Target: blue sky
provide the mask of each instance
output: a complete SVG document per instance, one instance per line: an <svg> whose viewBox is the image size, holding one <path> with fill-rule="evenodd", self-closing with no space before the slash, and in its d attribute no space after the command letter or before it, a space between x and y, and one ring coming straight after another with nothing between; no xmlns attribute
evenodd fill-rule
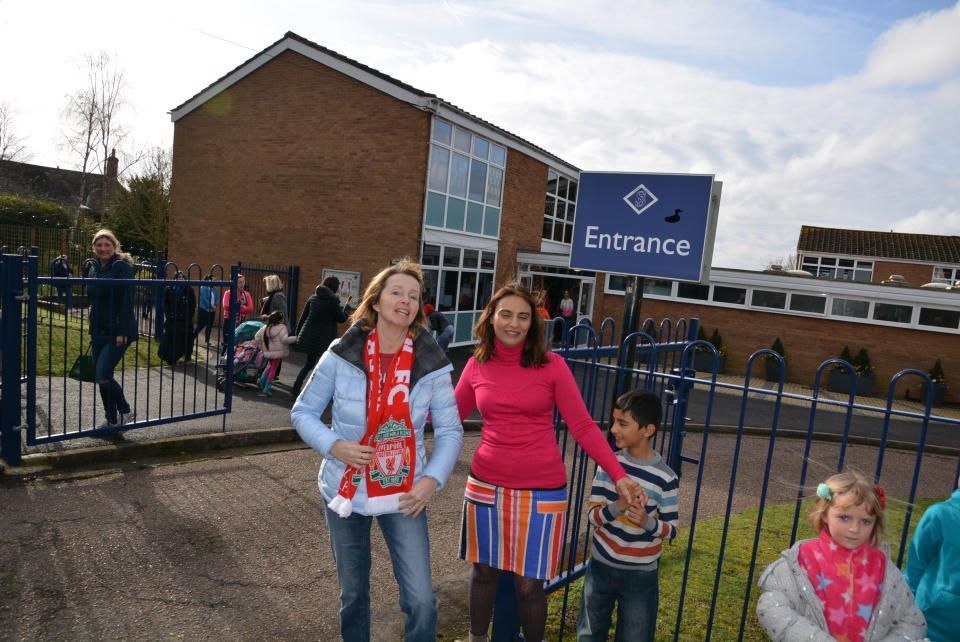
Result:
<svg viewBox="0 0 960 642"><path fill-rule="evenodd" d="M173 143L173 129L167 112L289 30L439 96L546 149L584 170L711 173L724 182L714 261L715 266L756 269L793 251L801 224L960 235L960 7L957 2L888 0L839 2L739 0L612 1L518 0L303 0L134 3L105 0L71 3L42 0L0 0L0 98L14 111L15 127L37 164L71 166L76 163L59 145L66 96L80 86L82 54L108 50L126 72L129 103L122 114L131 134L121 150L129 155L145 146Z"/></svg>

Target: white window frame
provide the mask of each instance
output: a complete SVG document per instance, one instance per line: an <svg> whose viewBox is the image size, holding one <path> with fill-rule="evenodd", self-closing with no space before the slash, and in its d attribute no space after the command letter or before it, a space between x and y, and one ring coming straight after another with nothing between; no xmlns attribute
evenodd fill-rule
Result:
<svg viewBox="0 0 960 642"><path fill-rule="evenodd" d="M575 219L577 199L570 199L565 196L550 193L549 189L552 179L558 182L561 178L568 181L568 195L570 185L576 186L576 196L579 197L579 179L570 176L552 167L548 167L547 186L544 199L544 212L541 221L541 240L556 243L564 247L570 247L572 243L572 236ZM557 240L553 238L553 229L558 223L570 229L571 241ZM565 212L571 205L574 209L574 217L568 220L565 216L561 218L557 216L557 206L561 201L565 204ZM546 218L551 221L551 234L550 238L543 236L543 222ZM547 197L555 199L552 214L546 212Z"/></svg>

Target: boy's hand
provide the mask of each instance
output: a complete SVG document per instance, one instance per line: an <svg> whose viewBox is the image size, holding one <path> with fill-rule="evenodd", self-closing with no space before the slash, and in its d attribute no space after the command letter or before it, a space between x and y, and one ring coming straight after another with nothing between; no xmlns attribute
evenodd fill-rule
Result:
<svg viewBox="0 0 960 642"><path fill-rule="evenodd" d="M648 517L648 513L646 509L646 504L648 500L648 496L645 491L641 487L638 497L626 507L626 511L628 518L637 525L642 527L646 524Z"/></svg>

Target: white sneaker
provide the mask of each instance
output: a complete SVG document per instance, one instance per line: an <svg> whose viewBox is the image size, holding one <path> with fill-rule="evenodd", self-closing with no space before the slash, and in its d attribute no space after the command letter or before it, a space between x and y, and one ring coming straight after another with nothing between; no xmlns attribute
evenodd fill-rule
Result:
<svg viewBox="0 0 960 642"><path fill-rule="evenodd" d="M135 416L132 411L125 413L120 413L119 420L119 425L127 425L135 422Z"/></svg>

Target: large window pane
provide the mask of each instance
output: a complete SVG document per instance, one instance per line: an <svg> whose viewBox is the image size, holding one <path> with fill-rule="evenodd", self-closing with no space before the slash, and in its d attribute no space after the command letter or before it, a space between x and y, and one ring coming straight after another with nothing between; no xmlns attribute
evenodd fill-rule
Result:
<svg viewBox="0 0 960 642"><path fill-rule="evenodd" d="M483 206L469 201L467 209L467 217L465 231L472 233L479 234L483 233Z"/></svg>
<svg viewBox="0 0 960 642"><path fill-rule="evenodd" d="M572 202L567 204L566 220L570 222L574 222L575 218L575 209L576 205Z"/></svg>
<svg viewBox="0 0 960 642"><path fill-rule="evenodd" d="M471 145L471 135L467 132L461 129L455 129L454 142L454 147L458 150L469 154Z"/></svg>
<svg viewBox="0 0 960 642"><path fill-rule="evenodd" d="M464 229L465 215L465 209L466 201L456 198L448 198L445 228L461 231Z"/></svg>
<svg viewBox="0 0 960 642"><path fill-rule="evenodd" d="M446 201L446 197L442 195L431 192L427 194L427 208L425 220L426 225L438 227L442 227L444 223L444 213Z"/></svg>
<svg viewBox="0 0 960 642"><path fill-rule="evenodd" d="M644 293L658 295L669 296L672 292L672 281L669 280L653 279L648 278L644 280Z"/></svg>
<svg viewBox="0 0 960 642"><path fill-rule="evenodd" d="M720 286L715 286L713 293L713 301L718 302L732 304L744 304L746 297L746 289Z"/></svg>
<svg viewBox="0 0 960 642"><path fill-rule="evenodd" d="M481 254L481 261L480 268L486 270L493 270L495 266L495 262L496 256L494 252L483 251Z"/></svg>
<svg viewBox="0 0 960 642"><path fill-rule="evenodd" d="M458 298L458 310L462 311L475 309L474 306L477 276L476 272L462 272L460 276L460 284Z"/></svg>
<svg viewBox="0 0 960 642"><path fill-rule="evenodd" d="M557 222L554 226L552 240L560 242L563 242L564 234L564 224Z"/></svg>
<svg viewBox="0 0 960 642"><path fill-rule="evenodd" d="M472 200L483 202L486 182L486 177L488 165L474 158L471 162L471 169L469 183L468 197Z"/></svg>
<svg viewBox="0 0 960 642"><path fill-rule="evenodd" d="M754 290L752 294L751 305L758 307L763 307L777 309L784 309L786 305L786 293L781 292L758 290Z"/></svg>
<svg viewBox="0 0 960 642"><path fill-rule="evenodd" d="M476 308L480 309L484 308L492 295L494 274L481 271L478 275L477 295Z"/></svg>
<svg viewBox="0 0 960 642"><path fill-rule="evenodd" d="M427 266L438 266L440 263L440 246L425 243L423 246L421 264Z"/></svg>
<svg viewBox="0 0 960 642"><path fill-rule="evenodd" d="M479 250L465 249L463 252L463 267L466 268L475 269L478 267L479 257Z"/></svg>
<svg viewBox="0 0 960 642"><path fill-rule="evenodd" d="M505 166L506 149L504 147L494 144L493 143L491 154L491 162L502 167Z"/></svg>
<svg viewBox="0 0 960 642"><path fill-rule="evenodd" d="M433 123L433 140L449 146L451 139L452 129L452 125L434 118Z"/></svg>
<svg viewBox="0 0 960 642"><path fill-rule="evenodd" d="M500 203L503 181L503 170L495 167L490 167L488 171L488 176L486 200L487 204L500 207Z"/></svg>
<svg viewBox="0 0 960 642"><path fill-rule="evenodd" d="M545 199L544 214L551 217L554 216L556 208L556 198L552 196L547 195Z"/></svg>
<svg viewBox="0 0 960 642"><path fill-rule="evenodd" d="M431 304L436 305L436 300L438 292L438 286L439 274L438 270L428 269L423 270L425 285L425 290L423 296L423 304Z"/></svg>
<svg viewBox="0 0 960 642"><path fill-rule="evenodd" d="M564 231L563 242L568 244L572 242L572 235L573 225L567 222L564 226Z"/></svg>
<svg viewBox="0 0 960 642"><path fill-rule="evenodd" d="M960 312L957 311L920 307L919 324L922 325L957 329L960 325Z"/></svg>
<svg viewBox="0 0 960 642"><path fill-rule="evenodd" d="M559 177L557 185L557 195L562 198L567 198L567 187L569 182L567 178L563 177Z"/></svg>
<svg viewBox="0 0 960 642"><path fill-rule="evenodd" d="M445 192L447 188L447 180L449 165L449 151L436 145L431 145L429 165L430 164L428 184L429 189L442 192Z"/></svg>
<svg viewBox="0 0 960 642"><path fill-rule="evenodd" d="M552 218L544 217L543 222L542 238L547 239L552 239L553 220Z"/></svg>
<svg viewBox="0 0 960 642"><path fill-rule="evenodd" d="M557 191L557 182L559 177L556 173L551 170L548 170L547 193L556 195Z"/></svg>
<svg viewBox="0 0 960 642"><path fill-rule="evenodd" d="M487 160L489 153L489 143L485 140L478 137L474 137L473 142L473 155Z"/></svg>
<svg viewBox="0 0 960 642"><path fill-rule="evenodd" d="M571 201L576 201L577 193L577 187L578 185L576 181L570 181L569 183L567 199Z"/></svg>
<svg viewBox="0 0 960 642"><path fill-rule="evenodd" d="M869 310L869 302L865 301L839 298L834 298L832 305L832 314L836 316L841 316L867 319Z"/></svg>
<svg viewBox="0 0 960 642"><path fill-rule="evenodd" d="M444 270L441 274L441 280L439 301L437 307L442 311L446 311L453 310L457 302L458 276L458 272Z"/></svg>
<svg viewBox="0 0 960 642"><path fill-rule="evenodd" d="M802 312L824 314L826 301L825 297L819 296L796 294L792 294L790 302L790 310L795 311Z"/></svg>
<svg viewBox="0 0 960 642"><path fill-rule="evenodd" d="M709 286L699 284L685 283L680 282L678 285L677 297L684 298L702 300L708 300Z"/></svg>
<svg viewBox="0 0 960 642"><path fill-rule="evenodd" d="M626 288L629 277L625 275L617 274L607 274L607 285L606 289L612 292L625 293Z"/></svg>
<svg viewBox="0 0 960 642"><path fill-rule="evenodd" d="M483 235L495 237L499 236L500 210L494 207L486 206L484 216Z"/></svg>
<svg viewBox="0 0 960 642"><path fill-rule="evenodd" d="M899 323L910 323L913 309L912 306L896 305L896 304L874 303L873 319L878 320Z"/></svg>
<svg viewBox="0 0 960 642"><path fill-rule="evenodd" d="M452 157L449 192L453 195L466 198L467 193L467 185L469 170L469 159L465 156L454 153Z"/></svg>
<svg viewBox="0 0 960 642"><path fill-rule="evenodd" d="M459 267L460 263L460 255L461 251L460 248L454 247L445 247L443 254L443 267Z"/></svg>

